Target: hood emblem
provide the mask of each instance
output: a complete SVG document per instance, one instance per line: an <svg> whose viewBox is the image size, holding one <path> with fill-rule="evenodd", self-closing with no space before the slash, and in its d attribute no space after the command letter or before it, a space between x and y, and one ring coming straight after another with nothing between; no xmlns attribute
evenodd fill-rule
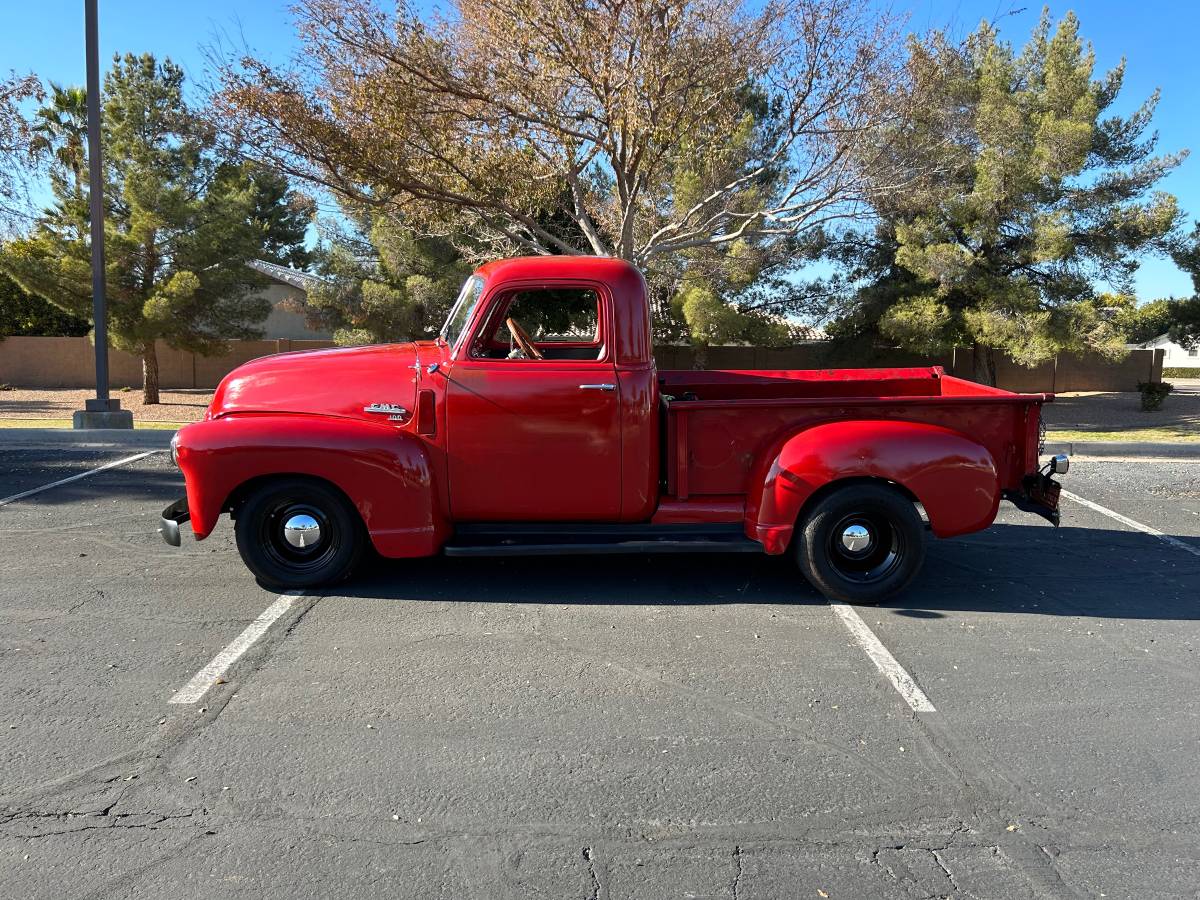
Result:
<svg viewBox="0 0 1200 900"><path fill-rule="evenodd" d="M362 412L370 414L383 414L387 415L390 421L401 421L408 416L408 410L401 406L395 404L385 403L373 403L364 407Z"/></svg>

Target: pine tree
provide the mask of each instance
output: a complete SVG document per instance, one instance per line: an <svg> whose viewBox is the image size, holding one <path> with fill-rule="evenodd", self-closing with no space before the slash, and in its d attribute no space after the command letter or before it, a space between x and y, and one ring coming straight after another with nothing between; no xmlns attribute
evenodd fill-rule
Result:
<svg viewBox="0 0 1200 900"><path fill-rule="evenodd" d="M261 337L258 325L270 311L268 302L251 292L264 282L245 263L260 256L287 262L303 261L301 243L311 209L291 195L281 179L251 165L223 159L216 149L215 134L184 101L182 68L169 61L129 54L116 58L104 84L102 135L106 205L105 232L109 334L115 347L142 358L144 402L158 403L158 362L154 343L160 339L175 348L208 355L225 350L229 339ZM54 158L54 202L28 237L9 243L0 254L0 267L25 289L74 315L89 318L92 306L88 228L88 192L79 177L86 168L86 150L76 138L86 130L86 109L79 89L58 89L38 117L38 128Z"/></svg>
<svg viewBox="0 0 1200 900"><path fill-rule="evenodd" d="M335 229L316 255L316 271L321 280L309 288L303 311L316 326L332 330L337 344L352 345L418 339L436 335L472 265L449 238L422 236L401 221L388 217L362 213Z"/></svg>
<svg viewBox="0 0 1200 900"><path fill-rule="evenodd" d="M1096 351L1113 357L1123 353L1125 337L1104 312L1096 288L1102 282L1128 292L1140 252L1166 249L1180 217L1174 196L1153 189L1187 154L1155 155L1156 135L1147 133L1158 98L1156 93L1128 118L1110 114L1123 82L1124 63L1094 81L1094 52L1079 37L1077 19L1069 13L1052 32L1047 13L1019 53L986 22L960 47L939 34L910 46L910 75L925 93L924 113L891 135L872 152L893 157L891 184L909 183L910 191L877 191L875 205L881 221L876 231L851 235L831 249L860 287L839 311L833 333L871 334L923 353L962 345L974 347L976 379L994 385L997 350L1028 366L1063 352Z"/></svg>

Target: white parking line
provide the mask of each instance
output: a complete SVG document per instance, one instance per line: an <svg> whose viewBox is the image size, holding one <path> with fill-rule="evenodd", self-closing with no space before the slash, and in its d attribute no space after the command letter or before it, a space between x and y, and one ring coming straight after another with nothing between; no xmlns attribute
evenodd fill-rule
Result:
<svg viewBox="0 0 1200 900"><path fill-rule="evenodd" d="M188 683L169 699L170 704L189 704L198 701L245 651L251 647L269 628L272 624L290 608L297 598L303 596L303 592L291 592L281 596L273 603L235 639L228 645L206 666L196 673Z"/></svg>
<svg viewBox="0 0 1200 900"><path fill-rule="evenodd" d="M79 480L94 474L142 459L154 454L164 452L164 451L156 449L114 461L72 476L29 490L0 499L0 507L56 487Z"/></svg>
<svg viewBox="0 0 1200 900"><path fill-rule="evenodd" d="M830 599L830 606L881 673L888 678L901 696L915 712L936 712L935 707L908 672L902 667L858 614L854 608L844 602Z"/></svg>
<svg viewBox="0 0 1200 900"><path fill-rule="evenodd" d="M1181 541L1152 527L1136 521L1105 507L1063 489L1060 495L1111 518L1134 529L1156 537L1168 544L1196 556L1200 556L1200 548Z"/></svg>

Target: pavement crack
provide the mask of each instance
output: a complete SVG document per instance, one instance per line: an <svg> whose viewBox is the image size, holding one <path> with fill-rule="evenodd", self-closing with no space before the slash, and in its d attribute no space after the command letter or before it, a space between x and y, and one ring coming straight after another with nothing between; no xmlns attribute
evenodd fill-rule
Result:
<svg viewBox="0 0 1200 900"><path fill-rule="evenodd" d="M236 693L236 689L230 686L224 691L211 691L207 698L206 712L195 715L182 710L161 727L151 730L140 744L87 767L40 784L33 785L14 795L0 796L0 806L19 808L46 802L54 796L63 797L70 792L111 784L119 778L127 780L159 774L181 753L188 743L217 721ZM277 640L261 641L242 657L237 671L238 681L248 681L283 640L287 638L324 595L302 594L303 601L296 604L297 611ZM105 809L111 809L129 788L128 784Z"/></svg>
<svg viewBox="0 0 1200 900"><path fill-rule="evenodd" d="M68 615L76 613L81 609L95 601L108 599L105 591L100 589L93 589L86 597L71 605L67 610Z"/></svg>
<svg viewBox="0 0 1200 900"><path fill-rule="evenodd" d="M70 812L25 812L6 818L0 824L3 833L18 839L31 840L102 829L153 829L168 823L183 821L205 812L199 808L174 812L110 813L111 807L98 814L81 814Z"/></svg>
<svg viewBox="0 0 1200 900"><path fill-rule="evenodd" d="M945 875L955 892L961 893L961 889L957 883L954 875L944 861L941 855L942 850L946 848L929 851L937 865Z"/></svg>
<svg viewBox="0 0 1200 900"><path fill-rule="evenodd" d="M582 851L583 858L587 861L587 867L592 886L592 892L587 900L601 900L602 885L596 868L593 847L589 846L585 846Z"/></svg>
<svg viewBox="0 0 1200 900"><path fill-rule="evenodd" d="M691 703L709 708L735 719L749 722L772 734L803 742L815 747L819 747L842 756L864 771L885 783L893 778L893 773L881 764L875 764L854 753L843 744L836 741L821 738L786 721L759 714L741 705L732 703L701 688L683 684L663 673L634 663L621 661L599 652L595 648L582 645L566 638L535 632L532 636L559 650L596 658L611 670L673 692Z"/></svg>
<svg viewBox="0 0 1200 900"><path fill-rule="evenodd" d="M358 835L347 835L313 829L311 833L333 841L348 843L362 843L385 847L400 847L417 846L431 842L431 838L424 837L410 840L401 838L391 839L379 839Z"/></svg>
<svg viewBox="0 0 1200 900"><path fill-rule="evenodd" d="M734 875L731 887L731 892L733 900L738 900L738 893L743 872L742 855L742 851L740 845L735 845L733 852Z"/></svg>

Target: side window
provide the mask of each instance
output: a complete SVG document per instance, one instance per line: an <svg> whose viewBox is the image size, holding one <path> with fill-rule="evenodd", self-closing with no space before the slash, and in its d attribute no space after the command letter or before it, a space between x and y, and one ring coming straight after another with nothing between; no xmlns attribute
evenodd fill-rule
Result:
<svg viewBox="0 0 1200 900"><path fill-rule="evenodd" d="M528 360L599 360L605 353L601 323L601 299L597 291L589 288L560 287L517 290L498 299L490 311L471 347L472 358Z"/></svg>

